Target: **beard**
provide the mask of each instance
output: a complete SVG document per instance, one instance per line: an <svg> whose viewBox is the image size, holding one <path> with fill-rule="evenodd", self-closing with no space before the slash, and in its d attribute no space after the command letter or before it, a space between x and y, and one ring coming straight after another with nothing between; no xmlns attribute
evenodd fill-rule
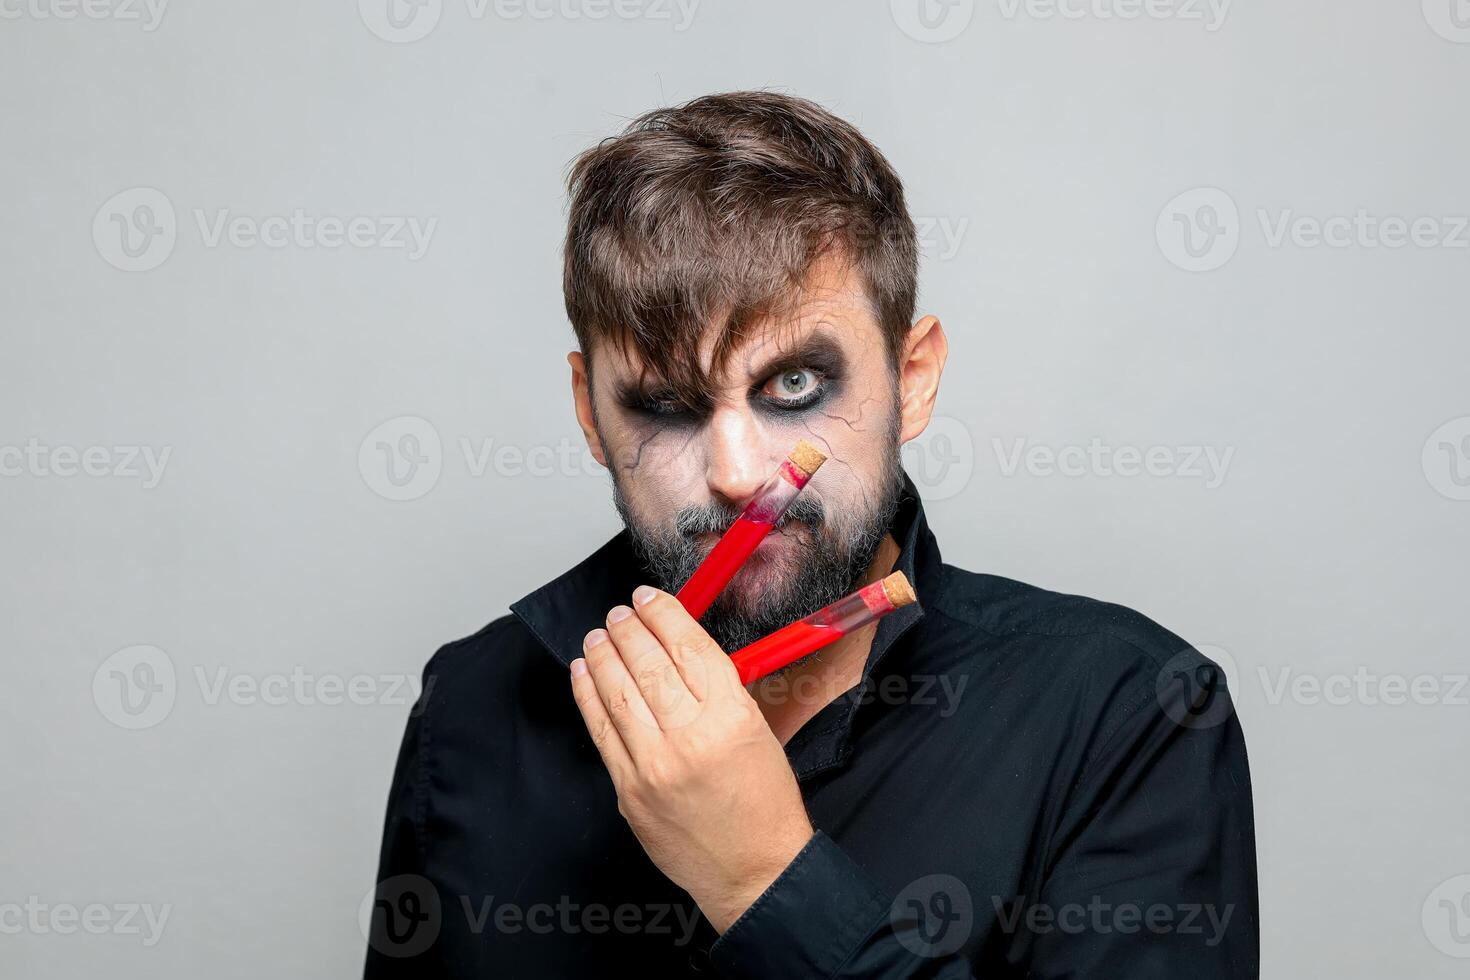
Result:
<svg viewBox="0 0 1470 980"><path fill-rule="evenodd" d="M770 561L757 551L699 621L703 627L728 654L853 592L867 573L895 515L903 488L903 472L899 452L900 420L896 405L890 419L875 488L858 506L841 514L829 514L821 498L799 494L771 533L784 533L798 545ZM614 470L614 501L637 555L656 586L674 594L693 573L710 551L699 543L698 535L722 534L740 515L743 508L722 501L679 509L672 529L648 525L635 519Z"/></svg>

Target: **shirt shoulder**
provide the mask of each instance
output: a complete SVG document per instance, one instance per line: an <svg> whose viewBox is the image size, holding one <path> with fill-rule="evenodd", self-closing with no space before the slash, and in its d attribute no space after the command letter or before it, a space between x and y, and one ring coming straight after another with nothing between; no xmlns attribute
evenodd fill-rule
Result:
<svg viewBox="0 0 1470 980"><path fill-rule="evenodd" d="M1137 660L1160 668L1190 646L1184 639L1142 613L1122 605L1086 596L1062 593L996 575L973 572L945 564L946 586L936 604L940 612L998 639L1031 637L1051 638L1053 649L1089 656L1103 656L1116 660Z"/></svg>
<svg viewBox="0 0 1470 980"><path fill-rule="evenodd" d="M496 725L496 720L536 713L548 701L547 692L569 686L565 669L519 617L508 613L491 621L473 634L440 646L427 663L422 676L426 715L433 719L436 730L462 726L478 731Z"/></svg>
<svg viewBox="0 0 1470 980"><path fill-rule="evenodd" d="M449 675L490 666L485 661L508 653L512 655L534 648L539 642L521 620L510 612L494 619L472 634L440 645L428 662L424 670Z"/></svg>
<svg viewBox="0 0 1470 980"><path fill-rule="evenodd" d="M944 565L945 580L939 596L926 604L926 616L935 615L928 632L937 636L939 647L956 651L947 669L968 672L1026 700L1029 705L1075 719L1089 718L1093 736L1104 739L1138 712L1155 713L1165 706L1159 695L1184 675L1192 685L1198 678L1223 692L1225 677L1219 666L1178 635L1142 613L1122 605L1085 596L1056 592L1007 578Z"/></svg>

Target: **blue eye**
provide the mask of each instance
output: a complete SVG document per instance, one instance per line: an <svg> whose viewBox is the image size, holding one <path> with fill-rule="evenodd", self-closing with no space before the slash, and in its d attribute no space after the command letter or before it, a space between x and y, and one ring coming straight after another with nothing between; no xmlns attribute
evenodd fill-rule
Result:
<svg viewBox="0 0 1470 980"><path fill-rule="evenodd" d="M779 372L768 379L762 391L773 403L783 408L802 407L814 400L822 388L822 377L816 372L806 368L791 368Z"/></svg>

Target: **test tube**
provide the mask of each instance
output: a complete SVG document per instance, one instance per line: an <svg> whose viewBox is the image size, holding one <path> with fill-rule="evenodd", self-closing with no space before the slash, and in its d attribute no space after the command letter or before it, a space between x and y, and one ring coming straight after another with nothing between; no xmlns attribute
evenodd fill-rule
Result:
<svg viewBox="0 0 1470 980"><path fill-rule="evenodd" d="M794 499L826 459L825 455L809 442L801 440L782 463L778 470L749 501L740 516L723 535L706 558L675 595L694 619L702 616L784 514Z"/></svg>
<svg viewBox="0 0 1470 980"><path fill-rule="evenodd" d="M902 572L893 572L882 580L873 583L731 654L742 684L748 684L834 642L842 637L876 621L885 615L916 601L916 593Z"/></svg>

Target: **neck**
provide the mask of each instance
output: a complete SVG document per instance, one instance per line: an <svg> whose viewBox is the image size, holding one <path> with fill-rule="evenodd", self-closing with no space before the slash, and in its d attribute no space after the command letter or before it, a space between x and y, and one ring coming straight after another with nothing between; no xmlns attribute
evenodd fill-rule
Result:
<svg viewBox="0 0 1470 980"><path fill-rule="evenodd" d="M878 625L873 624L840 639L782 671L754 682L748 688L773 732L783 745L817 712L860 682ZM901 550L891 534L885 536L874 559L860 581L859 587L877 581L891 572Z"/></svg>

